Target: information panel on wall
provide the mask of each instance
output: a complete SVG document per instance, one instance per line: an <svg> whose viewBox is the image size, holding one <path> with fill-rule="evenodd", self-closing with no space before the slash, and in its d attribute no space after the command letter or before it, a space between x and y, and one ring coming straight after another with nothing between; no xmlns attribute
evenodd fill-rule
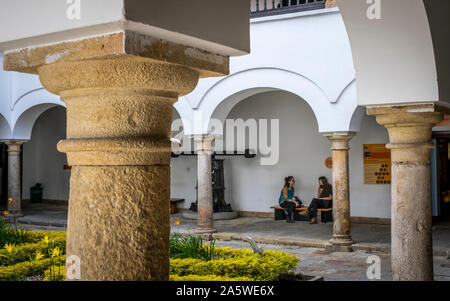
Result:
<svg viewBox="0 0 450 301"><path fill-rule="evenodd" d="M389 149L386 149L385 144L363 144L364 158L364 184L385 185L391 184L391 154Z"/></svg>

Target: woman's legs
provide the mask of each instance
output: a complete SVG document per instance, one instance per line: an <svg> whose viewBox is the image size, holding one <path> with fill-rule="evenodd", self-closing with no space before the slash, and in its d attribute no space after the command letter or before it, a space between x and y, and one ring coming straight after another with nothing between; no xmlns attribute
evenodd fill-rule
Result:
<svg viewBox="0 0 450 301"><path fill-rule="evenodd" d="M280 206L285 209L286 213L286 220L289 222L293 221L293 211L295 207L295 205L294 203L285 201Z"/></svg>
<svg viewBox="0 0 450 301"><path fill-rule="evenodd" d="M319 208L324 208L324 205L323 200L317 199L313 199L311 202L310 206L308 207L308 211L311 219L315 219L317 216L317 212Z"/></svg>

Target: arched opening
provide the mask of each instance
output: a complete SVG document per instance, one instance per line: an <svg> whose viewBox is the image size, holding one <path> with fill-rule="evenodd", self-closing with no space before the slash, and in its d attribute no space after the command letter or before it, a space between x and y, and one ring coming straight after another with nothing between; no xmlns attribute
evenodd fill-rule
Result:
<svg viewBox="0 0 450 301"><path fill-rule="evenodd" d="M270 207L276 205L285 176L293 175L296 180L296 193L303 202L309 202L317 192L317 180L319 176L326 176L331 180L331 169L327 168L324 163L326 158L330 156L328 141L319 132L316 117L308 103L295 94L279 90L257 94L244 99L233 106L226 118L226 123L240 119L245 121L255 120L258 127L258 148L256 158L248 159L242 156L232 157L225 157L226 197L234 209L239 211L243 215L258 212L273 212ZM270 147L272 159L269 165L262 164L261 158L268 155L261 154L266 146ZM231 127L225 126L224 143L227 150L231 150L228 144ZM249 136L250 130L243 129L247 131L246 140L246 145L250 146ZM267 130L259 126L266 121L268 125ZM267 135L267 146L264 140L261 135ZM236 142L237 134L234 138Z"/></svg>
<svg viewBox="0 0 450 301"><path fill-rule="evenodd" d="M195 186L197 186L197 157L192 155L193 156L181 156L172 158L171 163L171 198L176 199L184 199L184 202L176 204L178 208L189 208L190 204L196 201L197 197ZM182 143L182 149L177 151L190 150L191 139L190 139L184 135L184 124L177 110L173 109L172 126L172 137L179 139Z"/></svg>
<svg viewBox="0 0 450 301"><path fill-rule="evenodd" d="M7 201L8 195L7 197L8 181L8 160L7 147L3 142L0 145L0 203L0 210L6 210L7 206ZM12 134L11 128L4 116L0 114L0 138L10 138Z"/></svg>
<svg viewBox="0 0 450 301"><path fill-rule="evenodd" d="M23 151L22 194L22 198L26 205L30 199L30 188L37 183L43 184L43 201L61 204L67 204L69 199L70 177L70 170L67 164L67 159L65 154L58 152L56 147L58 142L66 138L66 109L61 106L54 106L41 113L32 126L31 139L23 145Z"/></svg>

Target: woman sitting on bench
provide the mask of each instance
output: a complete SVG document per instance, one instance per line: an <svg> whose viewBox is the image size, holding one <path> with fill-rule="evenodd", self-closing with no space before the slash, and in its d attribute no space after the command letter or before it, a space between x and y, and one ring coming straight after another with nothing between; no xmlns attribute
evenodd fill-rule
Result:
<svg viewBox="0 0 450 301"><path fill-rule="evenodd" d="M279 200L279 204L284 210L286 214L286 221L289 223L294 223L293 214L295 208L301 206L301 203L298 197L294 196L294 190L295 180L293 176L289 176L285 178L285 183L283 188L280 194Z"/></svg>
<svg viewBox="0 0 450 301"><path fill-rule="evenodd" d="M318 209L325 209L329 208L333 198L332 192L332 185L328 183L327 178L322 176L319 180L318 198L312 200L310 205L307 210L300 213L301 215L310 217L310 224L317 224L317 213Z"/></svg>

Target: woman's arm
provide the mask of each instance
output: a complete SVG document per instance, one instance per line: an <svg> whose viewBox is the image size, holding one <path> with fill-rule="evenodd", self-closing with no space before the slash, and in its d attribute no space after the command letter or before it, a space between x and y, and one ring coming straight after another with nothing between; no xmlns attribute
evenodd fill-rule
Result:
<svg viewBox="0 0 450 301"><path fill-rule="evenodd" d="M328 192L328 196L326 197L320 198L318 199L327 200L333 200L332 190L331 187L326 187L326 192Z"/></svg>
<svg viewBox="0 0 450 301"><path fill-rule="evenodd" d="M329 196L325 198L320 198L318 199L325 200L332 200L333 198L332 194L329 194Z"/></svg>

